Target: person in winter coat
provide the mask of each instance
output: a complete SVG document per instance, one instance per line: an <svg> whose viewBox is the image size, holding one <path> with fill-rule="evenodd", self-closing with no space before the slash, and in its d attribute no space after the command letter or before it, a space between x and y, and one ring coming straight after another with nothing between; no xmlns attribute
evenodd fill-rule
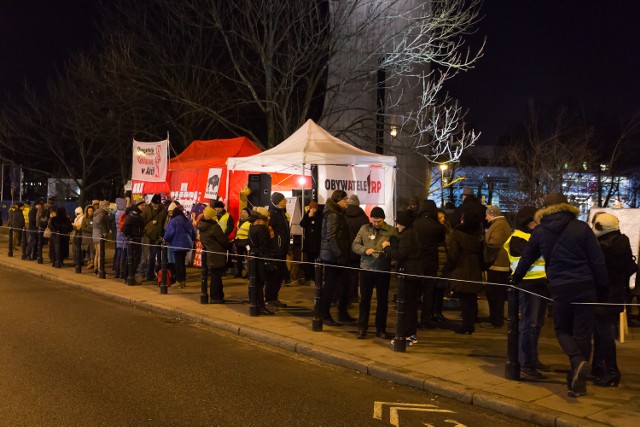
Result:
<svg viewBox="0 0 640 427"><path fill-rule="evenodd" d="M48 227L49 227L52 233L51 242L51 248L54 253L50 255L52 259L52 266L56 268L62 268L64 259L68 257L69 247L69 234L73 229L71 222L64 208L59 206L50 216Z"/></svg>
<svg viewBox="0 0 640 427"><path fill-rule="evenodd" d="M448 278L448 289L459 299L462 318L462 327L454 331L460 334L471 334L476 331L474 325L477 314L477 293L482 290L482 271L481 267L483 256L483 235L482 222L483 218L479 212L471 211L464 213L461 219L461 223L454 227L447 241L447 261L443 269L442 276Z"/></svg>
<svg viewBox="0 0 640 427"><path fill-rule="evenodd" d="M390 259L384 255L383 249L390 244L391 237L397 238L397 231L385 222L385 214L382 208L375 207L370 211L371 223L362 226L352 244L352 250L361 257L360 268L360 291L361 297L359 307L359 328L358 339L364 339L367 333L372 295L374 287L376 291L377 305L375 322L376 328L376 336L384 339L388 338L386 330L388 306L388 295L390 279Z"/></svg>
<svg viewBox="0 0 640 427"><path fill-rule="evenodd" d="M122 226L126 217L125 213L127 201L123 198L116 198L115 202L116 204L116 210L114 215L115 235L116 245L113 263L114 274L115 278L121 278L120 270L122 257L125 247L125 239L122 230Z"/></svg>
<svg viewBox="0 0 640 427"><path fill-rule="evenodd" d="M629 238L620 232L618 217L608 213L596 213L592 221L593 229L605 259L609 282L609 288L605 302L620 305L597 306L595 310L594 349L592 368L591 373L594 385L604 387L617 387L621 379L621 375L617 363L615 338L617 321L622 311L630 276L637 271L637 266L633 262L633 258Z"/></svg>
<svg viewBox="0 0 640 427"><path fill-rule="evenodd" d="M224 299L223 283L222 279L227 263L227 258L226 253L229 247L229 242L228 238L216 220L216 211L207 205L204 210L202 218L198 221L197 228L200 233L200 240L206 255L207 266L210 274L210 302L213 304L224 304Z"/></svg>
<svg viewBox="0 0 640 427"><path fill-rule="evenodd" d="M154 194L149 205L142 205L139 207L144 223L144 237L148 240L149 246L149 253L147 261L145 281L156 281L156 265L159 265L161 261L161 244L167 217L167 209L161 202L161 198L160 194Z"/></svg>
<svg viewBox="0 0 640 427"><path fill-rule="evenodd" d="M95 249L92 238L93 232L93 221L94 209L93 205L87 205L84 210L84 213L80 228L82 240L82 248L87 257L87 266L90 270L94 267Z"/></svg>
<svg viewBox="0 0 640 427"><path fill-rule="evenodd" d="M473 189L464 187L462 195L462 203L454 211L451 218L451 225L454 227L458 225L461 221L463 214L470 213L474 217L478 216L484 220L486 208L475 195ZM466 218L470 218L468 214Z"/></svg>
<svg viewBox="0 0 640 427"><path fill-rule="evenodd" d="M12 206L11 206L8 213L8 217L7 226L13 229L13 245L17 247L22 244L22 231L26 222L23 213L24 204L21 202L17 202Z"/></svg>
<svg viewBox="0 0 640 427"><path fill-rule="evenodd" d="M342 190L335 190L327 201L323 211L321 231L320 258L325 265L324 286L322 292L321 310L324 324L331 326L340 326L341 324L333 319L330 312L331 303L336 289L339 295L338 302L339 319L347 323L351 323L356 320L348 314L348 287L345 281L347 276L344 269L337 267L349 265L350 237L347 221L345 215L348 200L347 193Z"/></svg>
<svg viewBox="0 0 640 427"><path fill-rule="evenodd" d="M192 249L196 238L196 231L192 224L191 220L186 216L180 206L173 209L172 215L167 225L166 230L164 235L164 239L170 247L175 259L175 263L177 287L183 288L186 284L186 266L185 262L187 253Z"/></svg>
<svg viewBox="0 0 640 427"><path fill-rule="evenodd" d="M36 260L38 257L38 249L37 245L38 237L38 229L39 229L37 221L38 212L42 207L42 201L36 200L33 205L29 212L28 217L28 232L29 240L27 248L27 259L32 260Z"/></svg>
<svg viewBox="0 0 640 427"><path fill-rule="evenodd" d="M101 258L100 241L102 239L107 239L109 233L111 229L110 216L110 209L108 200L99 201L99 208L93 213L93 221L92 236L94 248L94 260L93 264L94 268L94 273L97 275L101 269L100 258Z"/></svg>
<svg viewBox="0 0 640 427"><path fill-rule="evenodd" d="M563 350L570 360L571 368L567 376L568 396L573 397L585 396L587 392L586 381L590 371L591 341L594 325L594 305L588 304L606 300L608 286L608 277L604 257L593 232L587 224L577 219L580 210L568 204L566 197L560 193L552 192L544 198L544 208L537 212L535 218L539 224L533 231L511 281L516 286L523 278L528 270L540 256L544 257L553 305L553 314L556 336Z"/></svg>
<svg viewBox="0 0 640 427"><path fill-rule="evenodd" d="M350 246L362 226L369 223L369 218L365 212L360 206L360 202L359 198L356 194L352 194L348 200L345 215L349 231L349 236ZM349 301L357 303L359 300L359 279L360 275L358 269L360 262L360 256L349 250L349 256L348 265L351 269L346 270L341 273L346 275L346 283L348 287L349 295Z"/></svg>
<svg viewBox="0 0 640 427"><path fill-rule="evenodd" d="M494 262L487 270L487 281L490 283L496 283L501 285L495 285L487 284L485 287L485 292L487 299L490 313L489 318L489 323L483 323L480 327L491 328L501 328L504 324L504 305L506 298L507 285L510 275L510 264L504 245L512 233L512 229L508 221L502 214L500 208L496 205L488 205L486 208L486 214L485 219L490 224L485 234L485 243L489 251L497 252L497 256Z"/></svg>
<svg viewBox="0 0 640 427"><path fill-rule="evenodd" d="M249 262L249 271L250 281L253 281L256 290L256 294L258 314L263 315L272 315L275 313L267 308L265 304L264 291L266 286L267 276L273 272L267 270L267 264L264 258L271 258L271 254L273 242L269 225L269 210L263 207L256 207L252 212L250 221L251 225L249 231L249 240L251 260ZM250 299L253 295L249 295Z"/></svg>
<svg viewBox="0 0 640 427"><path fill-rule="evenodd" d="M408 345L416 344L418 340L417 335L417 316L418 302L420 298L421 284L421 280L418 276L422 275L422 260L420 256L418 237L411 225L414 219L410 213L406 212L401 212L397 214L396 223L396 227L398 231L398 235L397 239L391 239L391 245L384 247L384 253L386 257L396 260L396 269L408 275L404 277L405 284L404 291L404 295L398 295L403 298L405 303L405 310L407 322L404 334Z"/></svg>
<svg viewBox="0 0 640 427"><path fill-rule="evenodd" d="M528 377L540 379L545 377L538 370L548 370L550 367L540 362L538 354L538 344L540 332L544 324L548 303L549 292L544 259L540 256L526 273L521 283L522 287L525 291L519 292L519 310L520 314L519 331L519 360L521 367L520 372ZM510 262L511 270L515 271L533 230L538 225L534 219L537 208L525 205L516 215L516 229L504 245Z"/></svg>
<svg viewBox="0 0 640 427"><path fill-rule="evenodd" d="M245 268L244 264L247 247L249 243L248 237L249 229L251 224L249 220L251 213L250 209L245 207L240 212L240 218L238 221L236 229L236 234L233 243L234 251L236 255L236 272L234 277L238 278L247 277L246 274L243 274Z"/></svg>
<svg viewBox="0 0 640 427"><path fill-rule="evenodd" d="M434 296L438 280L437 276L439 264L438 247L444 244L445 238L445 227L439 222L438 218L437 207L434 201L426 199L421 203L416 217L413 222L413 228L418 237L419 245L419 255L422 261L423 270L420 274L426 276L422 281L420 286L421 290L421 306L420 327L424 329L429 329L434 327L434 322L440 320L435 317L435 311L433 307Z"/></svg>
<svg viewBox="0 0 640 427"><path fill-rule="evenodd" d="M438 246L438 267L437 274L438 278L434 292L433 305L432 309L433 313L432 321L436 322L447 321L443 313L444 303L444 299L446 291L446 280L442 280L442 272L447 259L447 252L446 241L452 230L451 226L448 221L444 210L438 209L437 213L438 217L438 222L444 226L445 234L445 238Z"/></svg>
<svg viewBox="0 0 640 427"><path fill-rule="evenodd" d="M311 201L303 217L300 221L300 227L304 230L302 250L304 257L304 277L307 284L312 285L315 278L315 264L320 254L322 215L322 211L319 211L319 206L317 202Z"/></svg>
<svg viewBox="0 0 640 427"><path fill-rule="evenodd" d="M126 216L123 224L122 231L126 243L131 242L131 245L126 245L121 262L120 275L127 284L136 285L140 284L135 277L141 258L141 248L145 224L139 207L145 203L141 201L124 211ZM132 259L132 267L130 271L128 268L128 259L129 255ZM128 284L129 276L132 276L132 282ZM129 250L131 250L131 254L128 254Z"/></svg>
<svg viewBox="0 0 640 427"><path fill-rule="evenodd" d="M283 194L278 192L274 192L271 197L271 203L269 207L269 225L273 230L274 233L272 249L272 257L279 260L274 262L276 268L275 274L270 274L267 281L267 286L265 290L265 296L268 306L279 308L288 306L281 302L278 297L282 282L289 282L289 273L286 262L286 258L289 252L290 240L290 230L289 219L286 210L286 200Z"/></svg>

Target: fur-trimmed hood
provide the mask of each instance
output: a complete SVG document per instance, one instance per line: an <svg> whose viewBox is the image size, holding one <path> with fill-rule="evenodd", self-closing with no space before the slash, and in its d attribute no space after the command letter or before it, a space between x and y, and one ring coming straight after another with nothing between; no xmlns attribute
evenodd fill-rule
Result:
<svg viewBox="0 0 640 427"><path fill-rule="evenodd" d="M578 208L566 203L562 203L558 204L555 204L541 209L536 212L534 218L539 224L543 221L548 224L550 219L548 216L558 213L564 213L563 215L559 215L550 222L555 223L557 222L559 228L564 228L567 222L578 217L580 212ZM555 228L555 224L552 224L551 228Z"/></svg>

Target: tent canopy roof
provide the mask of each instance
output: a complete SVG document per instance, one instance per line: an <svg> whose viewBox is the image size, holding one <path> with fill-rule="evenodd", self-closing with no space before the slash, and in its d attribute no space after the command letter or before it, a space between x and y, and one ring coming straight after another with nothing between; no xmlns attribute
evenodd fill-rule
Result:
<svg viewBox="0 0 640 427"><path fill-rule="evenodd" d="M228 157L241 157L249 156L262 152L259 148L246 137L238 137L229 139L195 140L177 156L170 159L170 170L183 170L216 167L224 167Z"/></svg>
<svg viewBox="0 0 640 427"><path fill-rule="evenodd" d="M303 168L313 165L365 165L396 166L396 156L386 156L373 153L357 148L333 136L309 118L304 125L277 146L258 154L244 158L236 157L230 157L227 161L228 170L237 170L261 172L274 172L298 174L303 174Z"/></svg>

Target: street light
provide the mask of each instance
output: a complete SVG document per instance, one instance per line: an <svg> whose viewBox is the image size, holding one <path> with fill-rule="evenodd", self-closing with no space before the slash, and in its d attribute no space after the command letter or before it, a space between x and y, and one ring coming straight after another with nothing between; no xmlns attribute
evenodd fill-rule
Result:
<svg viewBox="0 0 640 427"><path fill-rule="evenodd" d="M441 208L444 209L444 196L445 176L445 172L448 168L448 165L443 163L443 164L438 165L441 171Z"/></svg>

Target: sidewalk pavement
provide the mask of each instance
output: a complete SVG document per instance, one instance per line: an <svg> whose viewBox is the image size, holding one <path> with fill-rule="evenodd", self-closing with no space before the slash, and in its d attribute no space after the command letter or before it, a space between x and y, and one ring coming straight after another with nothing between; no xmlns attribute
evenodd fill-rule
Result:
<svg viewBox="0 0 640 427"><path fill-rule="evenodd" d="M218 328L257 341L286 349L390 381L452 398L544 426L636 426L640 412L640 330L632 330L623 344L618 343L618 360L622 375L620 388L589 387L587 396L576 399L567 397L565 379L568 363L553 335L552 320L548 318L540 342L540 356L543 362L552 365L552 372L545 373L544 380L514 381L505 379L507 329L484 329L478 326L474 335L456 335L449 328L418 331L419 342L402 353L392 351L391 341L375 338L371 333L366 340L357 340L357 326L324 327L324 332L311 332L311 323L314 288L309 286L283 286L279 298L289 305L274 316L249 317L247 280L224 277L226 305L200 305L200 269L188 268L188 286L183 289L169 288L168 294L161 295L157 286L149 282L139 286L126 286L122 280L114 279L109 267L106 279L100 279L85 267L80 275L69 265L59 269L32 261L21 260L19 249L9 258L4 243L0 261L6 267L83 289L133 305ZM388 332L395 332L395 308L390 304ZM480 312L487 314L486 301L480 300ZM444 312L449 319L459 318L458 312ZM355 315L358 308L354 306L350 314Z"/></svg>

